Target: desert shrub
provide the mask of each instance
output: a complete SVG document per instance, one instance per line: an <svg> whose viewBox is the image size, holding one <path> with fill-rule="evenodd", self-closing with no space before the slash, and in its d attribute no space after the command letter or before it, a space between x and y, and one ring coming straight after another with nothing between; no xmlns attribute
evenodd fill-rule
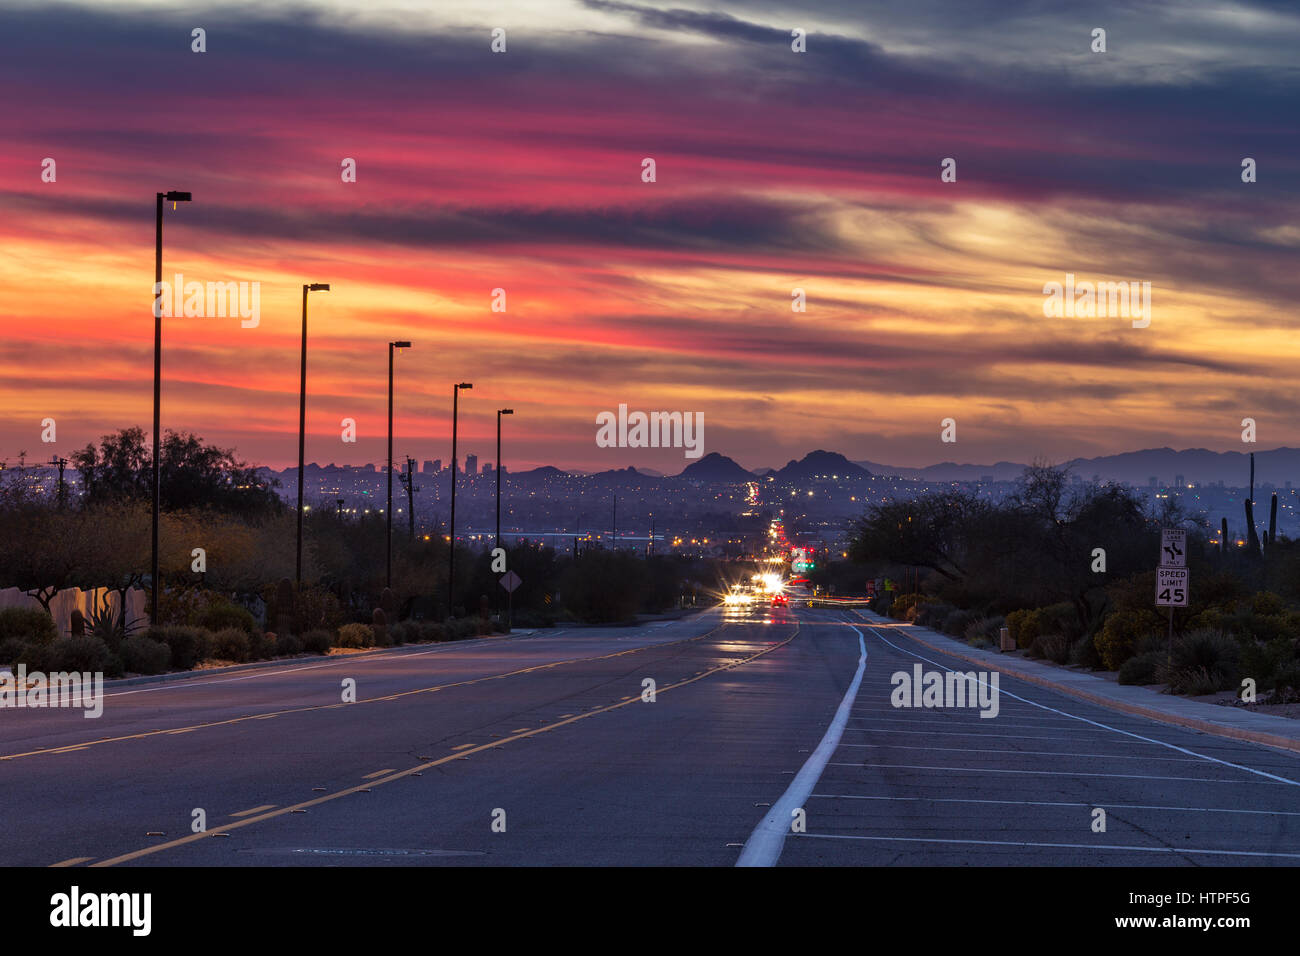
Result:
<svg viewBox="0 0 1300 956"><path fill-rule="evenodd" d="M422 642L438 642L445 641L447 638L444 627L438 622L434 621L423 621L419 623L419 640Z"/></svg>
<svg viewBox="0 0 1300 956"><path fill-rule="evenodd" d="M252 661L269 659L280 653L277 649L277 635L272 632L264 632L255 628L253 632L248 635L248 653L247 660Z"/></svg>
<svg viewBox="0 0 1300 956"><path fill-rule="evenodd" d="M363 648L373 646L374 634L371 625L353 622L342 626L338 633L338 646L344 648Z"/></svg>
<svg viewBox="0 0 1300 956"><path fill-rule="evenodd" d="M1093 639L1103 664L1108 670L1118 670L1125 660L1134 655L1138 642L1159 632L1162 622L1156 613L1148 609L1134 609L1124 608L1112 612L1106 619L1102 629Z"/></svg>
<svg viewBox="0 0 1300 956"><path fill-rule="evenodd" d="M229 627L213 633L211 641L211 658L239 663L248 660L250 646L250 634L239 627Z"/></svg>
<svg viewBox="0 0 1300 956"><path fill-rule="evenodd" d="M1277 669L1272 678L1272 684L1274 689L1278 691L1290 690L1300 693L1300 662L1293 661Z"/></svg>
<svg viewBox="0 0 1300 956"><path fill-rule="evenodd" d="M121 674L122 663L109 649L103 641L92 637L69 638L58 638L42 648L47 653L41 669L47 671L103 672L107 677Z"/></svg>
<svg viewBox="0 0 1300 956"><path fill-rule="evenodd" d="M1174 641L1170 658L1157 668L1157 677L1169 686L1172 693L1198 695L1231 688L1237 685L1239 647L1236 641L1221 632L1208 629L1199 629L1187 633Z"/></svg>
<svg viewBox="0 0 1300 956"><path fill-rule="evenodd" d="M1020 649L1030 649L1040 633L1042 624L1041 615L1037 609L1020 609L1007 614L1005 619L1010 635Z"/></svg>
<svg viewBox="0 0 1300 956"><path fill-rule="evenodd" d="M969 643L981 642L986 643L993 643L998 639L1000 628L1004 626L1005 620L1001 615L988 616L978 615L967 626L963 634L965 640Z"/></svg>
<svg viewBox="0 0 1300 956"><path fill-rule="evenodd" d="M247 634L252 634L257 623L254 615L244 607L223 599L214 599L198 612L197 624L215 633L230 628L240 628Z"/></svg>
<svg viewBox="0 0 1300 956"><path fill-rule="evenodd" d="M908 593L895 595L888 614L898 620L912 620L908 613L918 604L925 600L924 595L917 593Z"/></svg>
<svg viewBox="0 0 1300 956"><path fill-rule="evenodd" d="M913 621L917 625L937 630L941 629L948 615L958 609L953 605L942 602L925 602L916 606Z"/></svg>
<svg viewBox="0 0 1300 956"><path fill-rule="evenodd" d="M1068 662L1070 651L1070 643L1064 635L1058 634L1046 634L1038 637L1033 646L1033 650L1043 657L1057 664L1064 664Z"/></svg>
<svg viewBox="0 0 1300 956"><path fill-rule="evenodd" d="M1092 637L1085 635L1071 643L1069 653L1069 665L1096 670L1101 667L1101 660Z"/></svg>
<svg viewBox="0 0 1300 956"><path fill-rule="evenodd" d="M0 638L0 666L6 666L17 662L27 645L25 641L15 637Z"/></svg>
<svg viewBox="0 0 1300 956"><path fill-rule="evenodd" d="M1157 683L1157 670L1164 657L1160 652L1148 652L1132 656L1122 664L1118 672L1118 683L1128 685L1148 685Z"/></svg>
<svg viewBox="0 0 1300 956"><path fill-rule="evenodd" d="M51 617L43 609L11 607L0 609L0 642L13 638L28 644L49 644L58 637L57 629Z"/></svg>
<svg viewBox="0 0 1300 956"><path fill-rule="evenodd" d="M445 626L446 640L461 640L470 639L478 636L479 627L477 618L461 618L447 622Z"/></svg>
<svg viewBox="0 0 1300 956"><path fill-rule="evenodd" d="M327 654L333 642L333 636L328 630L320 629L314 629L303 634L301 639L302 649L310 654Z"/></svg>
<svg viewBox="0 0 1300 956"><path fill-rule="evenodd" d="M943 633L953 636L962 636L967 626L974 620L974 615L969 611L958 609L953 611L945 618L941 629Z"/></svg>
<svg viewBox="0 0 1300 956"><path fill-rule="evenodd" d="M169 666L175 669L182 670L191 669L208 655L210 643L210 633L197 627L176 626L150 627L145 636L165 645L169 651Z"/></svg>
<svg viewBox="0 0 1300 956"><path fill-rule="evenodd" d="M1242 676L1255 679L1259 687L1274 687L1274 678L1277 673L1296 662L1295 647L1291 641L1285 638L1279 638L1265 643L1250 639L1240 640L1240 672Z"/></svg>
<svg viewBox="0 0 1300 956"><path fill-rule="evenodd" d="M119 652L125 671L146 675L160 674L167 670L171 660L171 650L168 645L145 635L130 636L122 641Z"/></svg>
<svg viewBox="0 0 1300 956"><path fill-rule="evenodd" d="M273 652L275 656L291 656L302 652L303 646L302 640L290 633L284 633L276 635L274 642L274 650Z"/></svg>
<svg viewBox="0 0 1300 956"><path fill-rule="evenodd" d="M420 638L420 622L413 620L405 620L392 625L388 629L393 645L399 645L418 642Z"/></svg>

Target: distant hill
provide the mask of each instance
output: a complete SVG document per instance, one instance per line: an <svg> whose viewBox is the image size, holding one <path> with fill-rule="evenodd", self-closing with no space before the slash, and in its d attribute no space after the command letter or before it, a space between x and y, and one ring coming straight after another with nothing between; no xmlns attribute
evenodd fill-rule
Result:
<svg viewBox="0 0 1300 956"><path fill-rule="evenodd" d="M802 481L822 476L857 477L870 477L872 472L850 461L842 454L821 450L811 452L800 460L792 460L772 476L779 481Z"/></svg>
<svg viewBox="0 0 1300 956"><path fill-rule="evenodd" d="M962 464L947 462L920 468L897 467L869 461L859 461L854 463L878 475L915 479L925 481L976 481L989 476L998 481L1017 480L1027 466L1023 464L1003 461L992 465Z"/></svg>
<svg viewBox="0 0 1300 956"><path fill-rule="evenodd" d="M755 476L732 459L713 451L687 466L677 477L685 480L705 482L735 482L752 481Z"/></svg>

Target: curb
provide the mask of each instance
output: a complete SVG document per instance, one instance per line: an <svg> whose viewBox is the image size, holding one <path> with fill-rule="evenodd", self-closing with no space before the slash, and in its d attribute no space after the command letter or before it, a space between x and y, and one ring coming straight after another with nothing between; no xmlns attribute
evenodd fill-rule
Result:
<svg viewBox="0 0 1300 956"><path fill-rule="evenodd" d="M1233 727L1196 718L1173 714L1139 704L1134 704L1095 694L1041 677L998 665L993 661L978 658L931 643L917 636L914 631L907 631L907 637L932 651L972 663L992 668L1002 673L1048 689L1110 709L1131 715L1144 717L1162 723L1200 731L1214 736L1257 743L1295 753L1300 753L1300 740L1265 732ZM865 624L875 623L859 614Z"/></svg>

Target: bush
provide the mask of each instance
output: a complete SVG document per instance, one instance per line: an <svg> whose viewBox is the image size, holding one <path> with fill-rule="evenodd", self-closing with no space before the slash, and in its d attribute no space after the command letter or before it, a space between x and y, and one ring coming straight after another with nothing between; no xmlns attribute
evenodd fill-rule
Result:
<svg viewBox="0 0 1300 956"><path fill-rule="evenodd" d="M1255 679L1258 686L1262 688L1274 686L1275 675L1296 663L1295 649L1292 642L1283 637L1266 643L1248 639L1240 642L1240 672L1242 676Z"/></svg>
<svg viewBox="0 0 1300 956"><path fill-rule="evenodd" d="M169 651L169 667L180 670L189 670L208 656L211 636L207 631L196 627L174 626L150 627L145 636L166 646Z"/></svg>
<svg viewBox="0 0 1300 956"><path fill-rule="evenodd" d="M433 621L423 621L419 623L419 640L422 642L441 642L447 639L445 630L439 622Z"/></svg>
<svg viewBox="0 0 1300 956"><path fill-rule="evenodd" d="M1068 660L1070 665L1095 670L1101 668L1101 660L1092 637L1086 635L1071 643Z"/></svg>
<svg viewBox="0 0 1300 956"><path fill-rule="evenodd" d="M951 612L945 619L942 626L943 633L958 637L962 636L966 628L974 619L974 615L968 611L959 609Z"/></svg>
<svg viewBox="0 0 1300 956"><path fill-rule="evenodd" d="M999 639L1001 627L1005 625L1005 619L999 615L990 616L978 615L967 626L963 634L966 641L972 644L979 643L983 646L994 643Z"/></svg>
<svg viewBox="0 0 1300 956"><path fill-rule="evenodd" d="M211 656L215 659L231 661L237 663L245 662L248 658L250 646L250 634L239 627L228 627L214 633L211 640Z"/></svg>
<svg viewBox="0 0 1300 956"><path fill-rule="evenodd" d="M370 625L358 623L350 623L342 626L339 630L337 646L344 648L363 648L373 646L373 629Z"/></svg>
<svg viewBox="0 0 1300 956"><path fill-rule="evenodd" d="M446 623L445 627L446 639L452 641L470 639L478 636L479 627L477 618L459 618Z"/></svg>
<svg viewBox="0 0 1300 956"><path fill-rule="evenodd" d="M1165 656L1158 652L1149 652L1130 657L1118 670L1118 683L1128 685L1148 685L1157 683L1157 671Z"/></svg>
<svg viewBox="0 0 1300 956"><path fill-rule="evenodd" d="M889 616L898 620L912 620L908 613L918 604L924 601L924 595L917 593L896 594L890 606Z"/></svg>
<svg viewBox="0 0 1300 956"><path fill-rule="evenodd" d="M57 671L102 672L107 676L116 676L121 673L122 665L120 660L112 654L105 643L97 638L89 637L71 638L56 638L58 639L40 648L45 652L41 670L46 672ZM29 662L29 669L33 669Z"/></svg>
<svg viewBox="0 0 1300 956"><path fill-rule="evenodd" d="M1041 616L1036 609L1021 609L1009 613L1005 619L1011 637L1019 649L1030 649L1040 633L1041 629Z"/></svg>
<svg viewBox="0 0 1300 956"><path fill-rule="evenodd" d="M314 629L303 634L301 639L302 649L308 653L324 655L328 653L333 641L333 636L328 630L320 629Z"/></svg>
<svg viewBox="0 0 1300 956"><path fill-rule="evenodd" d="M1239 647L1236 641L1221 632L1208 629L1193 630L1174 641L1171 658L1168 663L1162 663L1157 670L1157 677L1168 685L1171 693L1197 695L1230 689L1237 685Z"/></svg>
<svg viewBox="0 0 1300 956"><path fill-rule="evenodd" d="M940 630L948 615L958 609L954 605L941 602L928 602L917 605L913 622L919 626Z"/></svg>
<svg viewBox="0 0 1300 956"><path fill-rule="evenodd" d="M27 643L19 638L14 637L0 638L0 665L7 666L17 662L27 647Z"/></svg>
<svg viewBox="0 0 1300 956"><path fill-rule="evenodd" d="M1118 670L1125 660L1134 655L1139 641L1157 634L1162 624L1158 614L1148 609L1120 609L1113 612L1106 618L1104 626L1094 639L1103 664L1109 670Z"/></svg>
<svg viewBox="0 0 1300 956"><path fill-rule="evenodd" d="M421 630L420 622L413 620L405 620L388 627L389 635L393 644L398 645L419 642Z"/></svg>
<svg viewBox="0 0 1300 956"><path fill-rule="evenodd" d="M1273 676L1272 683L1275 690L1279 691L1288 690L1300 692L1300 662L1292 662L1277 670Z"/></svg>
<svg viewBox="0 0 1300 956"><path fill-rule="evenodd" d="M294 635L285 633L276 635L274 643L274 654L277 656L291 656L302 652L304 642Z"/></svg>
<svg viewBox="0 0 1300 956"><path fill-rule="evenodd" d="M146 675L160 674L167 670L171 659L171 650L168 645L144 635L136 635L125 639L121 644L119 652L125 671Z"/></svg>
<svg viewBox="0 0 1300 956"><path fill-rule="evenodd" d="M51 617L43 609L11 607L0 609L0 643L12 637L28 644L46 645L54 641L58 636L57 629Z"/></svg>
<svg viewBox="0 0 1300 956"><path fill-rule="evenodd" d="M1063 665L1068 662L1070 651L1070 643L1064 635L1058 634L1040 635L1031 648L1036 655L1050 660L1054 663Z"/></svg>
<svg viewBox="0 0 1300 956"><path fill-rule="evenodd" d="M211 631L216 632L231 628L238 628L251 635L256 627L256 620L250 611L227 600L213 600L198 614L198 624Z"/></svg>
<svg viewBox="0 0 1300 956"><path fill-rule="evenodd" d="M270 659L278 653L277 646L277 635L271 632L264 632L255 629L248 637L249 644L248 657L249 661Z"/></svg>

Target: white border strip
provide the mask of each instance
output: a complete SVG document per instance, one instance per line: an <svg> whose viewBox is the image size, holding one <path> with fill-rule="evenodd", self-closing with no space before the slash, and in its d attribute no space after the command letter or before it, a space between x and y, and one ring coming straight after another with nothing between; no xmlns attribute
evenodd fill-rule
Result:
<svg viewBox="0 0 1300 956"><path fill-rule="evenodd" d="M735 865L739 867L772 867L779 861L786 836L790 833L793 811L804 805L837 747L847 723L864 674L867 655L863 634L855 625L848 624L858 636L860 650L857 671L818 747L810 756L785 792L750 835Z"/></svg>

